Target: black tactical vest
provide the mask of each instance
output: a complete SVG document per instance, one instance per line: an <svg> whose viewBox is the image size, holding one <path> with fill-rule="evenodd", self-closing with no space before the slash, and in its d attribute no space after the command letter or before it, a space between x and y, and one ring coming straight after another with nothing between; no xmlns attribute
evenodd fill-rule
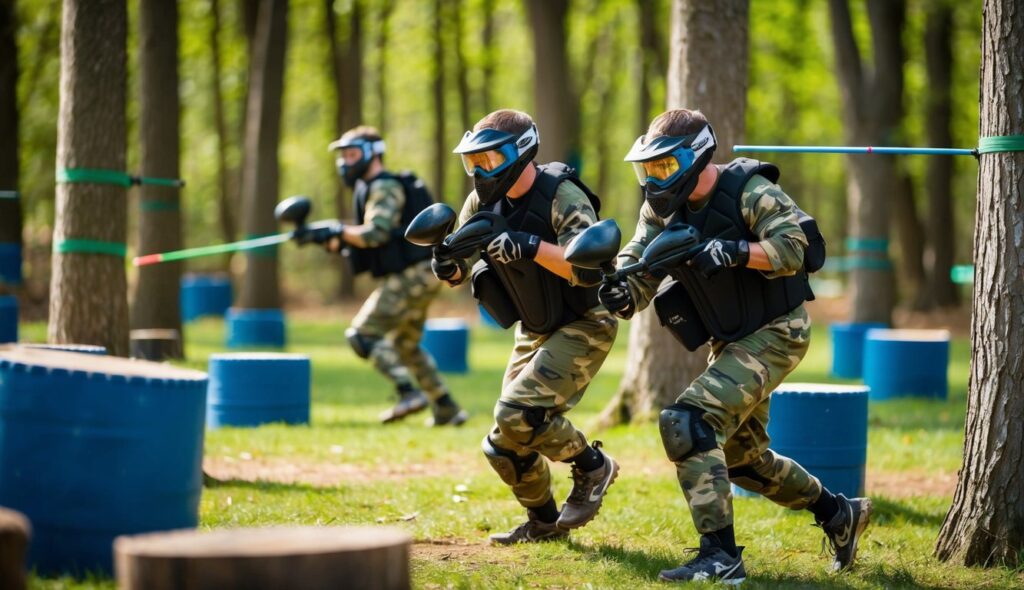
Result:
<svg viewBox="0 0 1024 590"><path fill-rule="evenodd" d="M793 276L767 279L757 270L746 268L726 268L708 280L695 269L687 265L682 265L669 273L685 287L702 321L713 338L727 342L737 341L759 329L774 319L791 311L807 300L813 299L806 271L802 269ZM745 223L741 210L741 199L743 188L756 173L775 183L779 179L779 170L775 165L739 157L723 169L714 194L698 212L690 211L686 205L669 220L686 222L697 228L702 239L745 240L755 243L759 239Z"/></svg>
<svg viewBox="0 0 1024 590"><path fill-rule="evenodd" d="M418 213L434 202L429 192L421 180L411 173L405 172L394 175L387 172L383 172L370 181L359 183L353 194L353 199L356 224L364 224L366 204L372 182L385 179L394 179L401 183L405 197L405 201L398 227L392 229L389 239L385 244L374 248L349 248L349 257L355 274L369 271L375 278L399 272L416 263L431 257L431 248L414 245L403 238L407 226Z"/></svg>
<svg viewBox="0 0 1024 590"><path fill-rule="evenodd" d="M529 331L547 334L583 316L587 310L598 305L597 287L577 287L531 260L519 260L506 264L492 263L484 251L482 258L500 281L523 325ZM589 197L596 213L600 206L598 199L576 176L574 170L565 164L554 162L537 167L537 178L530 190L511 205L504 197L492 209L507 219L509 230L523 231L539 236L543 241L558 244L557 236L551 222L553 201L559 185L566 180L573 182Z"/></svg>

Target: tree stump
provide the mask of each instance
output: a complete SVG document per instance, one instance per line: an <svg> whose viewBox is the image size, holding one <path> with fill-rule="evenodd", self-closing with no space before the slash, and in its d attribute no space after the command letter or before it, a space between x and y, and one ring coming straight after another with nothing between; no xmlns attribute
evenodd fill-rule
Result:
<svg viewBox="0 0 1024 590"><path fill-rule="evenodd" d="M16 511L0 508L0 588L15 590L21 590L25 588L25 556L31 529L29 522L25 516Z"/></svg>
<svg viewBox="0 0 1024 590"><path fill-rule="evenodd" d="M257 590L301 587L306 590L353 588L372 590L406 589L410 587L409 557L411 537L400 529L381 527L275 527L276 528L219 530L211 532L183 531L119 537L114 545L118 586L121 590L220 590L238 588Z"/></svg>

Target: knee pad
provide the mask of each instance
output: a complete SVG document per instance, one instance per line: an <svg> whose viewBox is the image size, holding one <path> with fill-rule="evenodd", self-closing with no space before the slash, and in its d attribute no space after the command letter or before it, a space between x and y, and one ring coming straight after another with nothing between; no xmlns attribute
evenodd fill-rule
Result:
<svg viewBox="0 0 1024 590"><path fill-rule="evenodd" d="M380 340L379 337L362 334L354 327L351 327L346 330L345 335L350 345L357 356L364 359L369 358L373 348Z"/></svg>
<svg viewBox="0 0 1024 590"><path fill-rule="evenodd" d="M503 435L516 442L523 445L528 445L533 442L537 435L545 431L550 423L547 408L499 400L494 415L497 426Z"/></svg>
<svg viewBox="0 0 1024 590"><path fill-rule="evenodd" d="M511 486L520 482L522 475L530 469L539 457L537 451L525 456L519 456L511 450L496 446L491 440L489 436L485 436L482 442L482 450L489 463L505 483Z"/></svg>
<svg viewBox="0 0 1024 590"><path fill-rule="evenodd" d="M715 431L708 423L703 420L704 410L685 404L674 404L661 411L659 418L659 425L662 441L668 458L674 462L680 462L698 453L712 450L718 447Z"/></svg>

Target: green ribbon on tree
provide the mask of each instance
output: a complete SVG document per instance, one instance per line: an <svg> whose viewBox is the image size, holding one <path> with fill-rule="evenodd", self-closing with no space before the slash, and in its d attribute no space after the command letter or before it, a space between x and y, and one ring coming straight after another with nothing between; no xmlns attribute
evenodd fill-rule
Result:
<svg viewBox="0 0 1024 590"><path fill-rule="evenodd" d="M174 201L150 200L140 201L140 210L144 212L176 211L178 211L180 207L178 202Z"/></svg>
<svg viewBox="0 0 1024 590"><path fill-rule="evenodd" d="M979 154L991 153L1014 152L1019 152L1024 151L1024 135L1012 135L1008 136L997 136L983 137L979 139L979 146L977 150Z"/></svg>
<svg viewBox="0 0 1024 590"><path fill-rule="evenodd" d="M19 192L15 190L0 190L0 199L11 199L15 200L19 199Z"/></svg>
<svg viewBox="0 0 1024 590"><path fill-rule="evenodd" d="M848 237L846 240L846 248L851 251L857 251L878 252L885 253L888 249L888 240L883 238L864 238Z"/></svg>
<svg viewBox="0 0 1024 590"><path fill-rule="evenodd" d="M113 242L80 238L71 238L62 240L54 243L54 251L58 253L73 253L102 254L124 258L127 253L127 247L125 243Z"/></svg>
<svg viewBox="0 0 1024 590"><path fill-rule="evenodd" d="M67 169L57 169L56 182L61 183L78 183L109 184L126 187L130 187L134 185L151 185L177 188L185 185L184 180L176 179L134 176L120 171L102 169L71 168Z"/></svg>

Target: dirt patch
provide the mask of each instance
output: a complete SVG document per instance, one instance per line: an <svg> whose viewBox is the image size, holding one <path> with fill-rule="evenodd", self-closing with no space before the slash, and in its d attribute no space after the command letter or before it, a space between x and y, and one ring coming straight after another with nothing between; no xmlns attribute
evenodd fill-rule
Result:
<svg viewBox="0 0 1024 590"><path fill-rule="evenodd" d="M471 543L465 540L457 539L440 539L436 540L414 542L412 548L412 558L435 562L436 561L456 560L463 564L470 563L495 563L501 560L493 558L494 548L487 544L477 543ZM488 555L492 556L491 560L485 559Z"/></svg>
<svg viewBox="0 0 1024 590"><path fill-rule="evenodd" d="M883 471L868 471L867 476L866 488L869 495L878 495L896 498L927 496L938 497L952 497L957 481L957 474L948 472L931 473L916 471L895 472Z"/></svg>
<svg viewBox="0 0 1024 590"><path fill-rule="evenodd" d="M202 470L209 476L222 481L240 480L254 482L258 481L291 484L299 483L319 487L333 487L343 483L356 483L386 480L399 481L414 477L466 476L475 471L460 463L433 463L429 464L413 463L384 463L373 465L360 465L343 463L303 462L292 459L270 458L253 458L246 460L230 457L205 457Z"/></svg>

